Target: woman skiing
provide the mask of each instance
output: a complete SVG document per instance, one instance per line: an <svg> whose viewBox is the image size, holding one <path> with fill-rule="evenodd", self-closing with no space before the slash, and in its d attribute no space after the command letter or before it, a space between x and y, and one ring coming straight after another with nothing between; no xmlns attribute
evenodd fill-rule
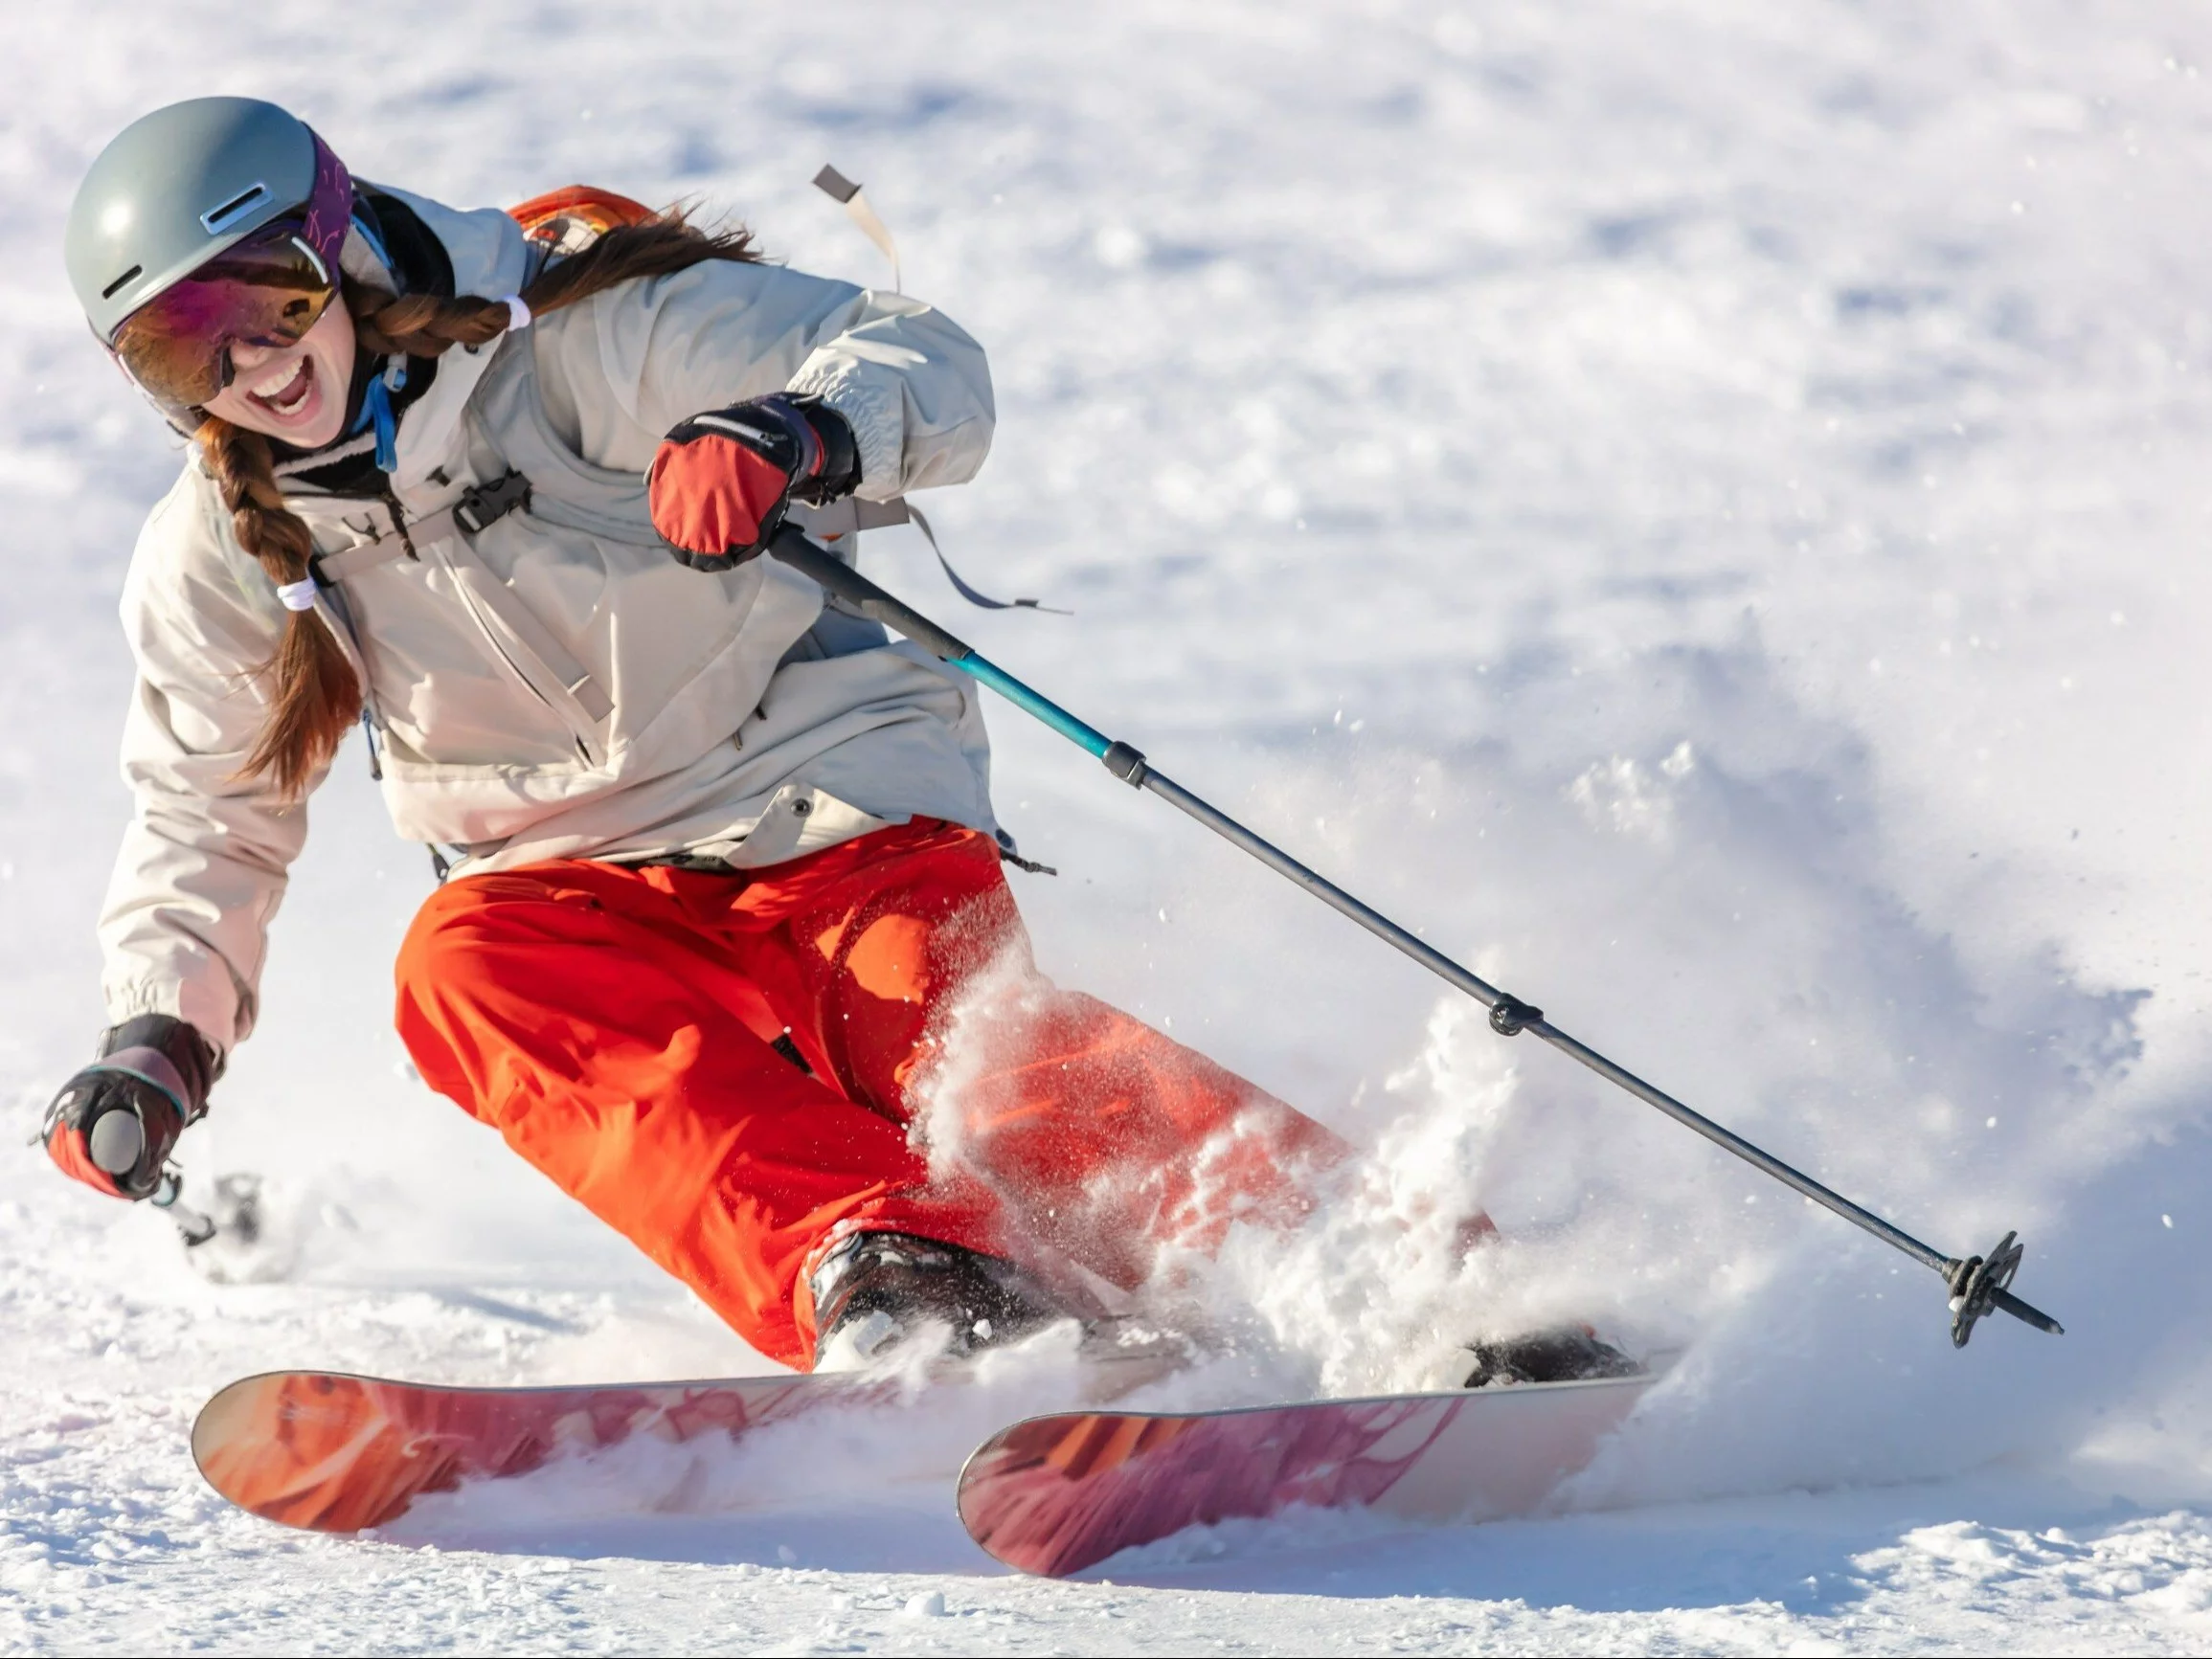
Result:
<svg viewBox="0 0 2212 1659"><path fill-rule="evenodd" d="M1004 874L973 683L824 602L814 584L760 552L786 516L970 479L987 453L994 410L982 348L930 306L760 263L745 235L617 212L582 190L524 212L458 212L406 191L358 183L305 124L274 104L222 97L169 105L125 129L94 163L68 217L66 264L94 332L192 448L136 547L122 608L139 673L123 754L136 802L102 922L110 1030L49 1111L44 1143L63 1171L108 1195L147 1199L255 1016L265 932L307 828L303 803L358 719L398 832L455 860L399 953L397 1026L422 1076L690 1288L760 1352L796 1366L870 1356L930 1324L965 1351L1093 1308L1085 1287L1138 1285L1163 1242L1208 1243L1234 1214L1295 1216L1306 1177L1343 1153L1331 1132L1125 1015L1038 976ZM942 1052L953 999L988 968L996 994L970 1052ZM952 1115L916 1123L933 1065L960 1065Z"/></svg>

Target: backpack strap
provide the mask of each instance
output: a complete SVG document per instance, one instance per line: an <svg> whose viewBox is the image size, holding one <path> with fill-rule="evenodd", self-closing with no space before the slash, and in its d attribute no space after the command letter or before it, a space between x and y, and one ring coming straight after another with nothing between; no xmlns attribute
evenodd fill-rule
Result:
<svg viewBox="0 0 2212 1659"><path fill-rule="evenodd" d="M386 503L362 504L367 515L367 539L338 551L314 554L308 561L311 573L319 585L327 588L400 558L419 558L418 547L462 535L472 539L508 513L530 504L530 482L521 472L511 470L496 480L463 489L456 501L445 508L413 520L404 520Z"/></svg>
<svg viewBox="0 0 2212 1659"><path fill-rule="evenodd" d="M369 519L368 539L335 552L316 554L308 563L317 585L327 588L400 559L419 559L423 548L447 549L443 560L472 610L485 612L542 664L546 672L596 726L602 726L614 709L613 699L510 588L476 556L472 542L493 523L530 503L530 483L522 472L511 470L493 481L465 488L449 507L408 521L387 503L363 504Z"/></svg>

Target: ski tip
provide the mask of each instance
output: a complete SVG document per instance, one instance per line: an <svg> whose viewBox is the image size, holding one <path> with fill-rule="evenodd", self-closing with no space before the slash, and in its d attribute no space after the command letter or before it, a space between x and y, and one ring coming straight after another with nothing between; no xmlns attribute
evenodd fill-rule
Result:
<svg viewBox="0 0 2212 1659"><path fill-rule="evenodd" d="M194 1462L205 1478L228 1498L224 1478L236 1468L241 1448L255 1442L271 1414L272 1397L280 1393L287 1380L302 1374L267 1373L240 1379L223 1387L204 1403L192 1425L190 1444Z"/></svg>
<svg viewBox="0 0 2212 1659"><path fill-rule="evenodd" d="M1136 1452L1136 1442L1150 1428L1157 1438L1172 1438L1174 1425L1193 1419L1109 1411L1041 1416L1015 1423L984 1441L964 1463L956 1489L956 1507L961 1522L979 1547L1006 1565L1034 1576L1060 1579L1095 1564L1120 1546L1117 1535L1102 1536L1084 1504L1071 1502L1106 1462L1124 1463ZM1118 1456L1102 1457L1119 1441Z"/></svg>
<svg viewBox="0 0 2212 1659"><path fill-rule="evenodd" d="M329 1372L271 1372L233 1382L209 1401L193 1424L191 1446L202 1473L215 1491L242 1510L280 1524L328 1534L353 1534L396 1520L419 1498L475 1482L525 1476L556 1459L599 1450L643 1433L678 1441L704 1436L736 1437L753 1429L835 1401L866 1406L896 1395L898 1380L778 1376L587 1385L472 1386L418 1383Z"/></svg>
<svg viewBox="0 0 2212 1659"><path fill-rule="evenodd" d="M301 1529L338 1534L356 1533L396 1516L423 1485L418 1460L393 1435L373 1380L336 1374L296 1372L264 1374L237 1380L214 1395L196 1417L190 1439L194 1461L211 1487L234 1505L265 1519Z"/></svg>

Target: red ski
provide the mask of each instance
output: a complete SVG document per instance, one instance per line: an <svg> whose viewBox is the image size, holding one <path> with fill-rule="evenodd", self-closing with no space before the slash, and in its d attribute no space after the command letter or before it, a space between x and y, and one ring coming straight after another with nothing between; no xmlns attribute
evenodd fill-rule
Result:
<svg viewBox="0 0 2212 1659"><path fill-rule="evenodd" d="M994 1435L968 1459L958 1483L959 1514L982 1549L1022 1571L1061 1577L1196 1524L1275 1513L1290 1507L1358 1508L1426 1520L1479 1520L1533 1512L1625 1417L1653 1379L1643 1378L1321 1401L1173 1414L1088 1409L1028 1419ZM248 1378L222 1390L200 1412L191 1441L208 1482L231 1503L268 1520L319 1532L350 1535L397 1520L418 1496L529 1474L560 1459L604 1451L643 1436L676 1445L715 1436L724 1442L821 1409L891 1404L907 1385L892 1378L781 1376L595 1387L445 1387L329 1373L282 1372ZM1094 1399L1159 1378L1162 1365L1141 1359L1112 1364L1088 1379Z"/></svg>
<svg viewBox="0 0 2212 1659"><path fill-rule="evenodd" d="M1124 1549L1161 1539L1192 1525L1273 1514L1295 1506L1367 1510L1433 1522L1493 1519L1534 1512L1566 1476L1583 1468L1655 1379L1644 1377L1229 1409L1183 1415L1124 1411L1072 1412L1026 1420L997 1434L972 1455L960 1476L958 1503L962 1521L981 1547L1019 1570L1053 1578L1078 1572Z"/></svg>
<svg viewBox="0 0 2212 1659"><path fill-rule="evenodd" d="M319 1532L349 1534L383 1525L402 1515L418 1495L453 1491L465 1483L525 1475L561 1457L594 1452L643 1435L679 1444L712 1434L734 1440L749 1431L832 1404L872 1403L896 1397L897 1382L843 1376L781 1376L621 1386L510 1388L442 1387L328 1373L281 1372L247 1378L223 1389L201 1410L192 1433L192 1453L206 1480L230 1502L263 1518Z"/></svg>
<svg viewBox="0 0 2212 1659"><path fill-rule="evenodd" d="M507 1387L440 1386L332 1373L298 1371L253 1376L226 1386L202 1408L192 1433L192 1453L206 1480L231 1503L267 1520L325 1533L350 1534L385 1525L405 1513L416 1498L479 1482L525 1476L559 1460L599 1453L643 1437L670 1444L734 1442L755 1430L824 1410L894 1407L914 1387L908 1379L866 1374L789 1375L601 1386ZM1180 1354L1135 1351L1089 1359L1070 1380L1070 1397L1096 1405L1173 1371ZM958 1386L959 1372L951 1369L936 1385Z"/></svg>

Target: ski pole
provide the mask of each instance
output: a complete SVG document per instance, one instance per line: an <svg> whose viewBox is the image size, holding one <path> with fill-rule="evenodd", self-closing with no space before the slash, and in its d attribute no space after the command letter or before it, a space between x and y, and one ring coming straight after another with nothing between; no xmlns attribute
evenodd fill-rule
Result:
<svg viewBox="0 0 2212 1659"><path fill-rule="evenodd" d="M160 1184L148 1200L154 1206L167 1212L177 1228L180 1239L187 1248L195 1248L214 1238L219 1229L214 1219L182 1202L182 1175L173 1165L164 1170Z"/></svg>
<svg viewBox="0 0 2212 1659"><path fill-rule="evenodd" d="M848 609L892 629L980 682L1099 759L1115 777L1162 798L1477 1000L1488 1010L1490 1027L1501 1037L1529 1031L1591 1070L1784 1184L1942 1275L1950 1291L1953 1346L1964 1348L1980 1317L1999 1310L2045 1333L2063 1335L2063 1326L2008 1290L2023 1251L2012 1231L1985 1257L1951 1258L1663 1092L1551 1024L1540 1010L1495 987L1155 769L1139 750L1105 735L1004 670L787 525L775 535L769 549L779 560L806 575Z"/></svg>

